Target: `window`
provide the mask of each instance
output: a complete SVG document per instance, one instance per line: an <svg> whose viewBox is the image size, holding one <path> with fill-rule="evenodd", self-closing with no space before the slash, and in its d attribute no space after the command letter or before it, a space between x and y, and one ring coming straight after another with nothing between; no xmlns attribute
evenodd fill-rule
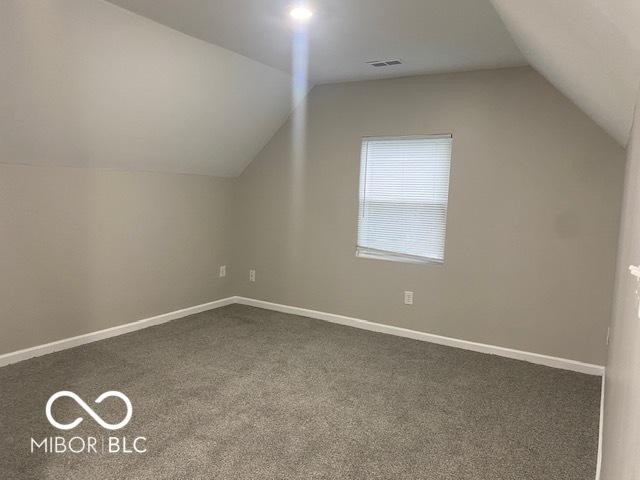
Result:
<svg viewBox="0 0 640 480"><path fill-rule="evenodd" d="M444 263L445 238L452 139L451 135L364 138L362 142L357 256L417 263Z"/></svg>

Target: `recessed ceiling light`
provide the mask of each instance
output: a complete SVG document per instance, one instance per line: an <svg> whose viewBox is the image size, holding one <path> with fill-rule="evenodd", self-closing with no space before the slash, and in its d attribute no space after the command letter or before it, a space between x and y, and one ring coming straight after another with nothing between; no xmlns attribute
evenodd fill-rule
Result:
<svg viewBox="0 0 640 480"><path fill-rule="evenodd" d="M291 9L289 13L292 18L297 21L307 21L313 16L313 12L307 8L302 6L298 6Z"/></svg>

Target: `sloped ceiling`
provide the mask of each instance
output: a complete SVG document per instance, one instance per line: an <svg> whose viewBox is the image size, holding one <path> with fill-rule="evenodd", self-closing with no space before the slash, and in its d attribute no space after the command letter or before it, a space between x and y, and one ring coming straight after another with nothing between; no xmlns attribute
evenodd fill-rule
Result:
<svg viewBox="0 0 640 480"><path fill-rule="evenodd" d="M222 48L188 36L111 4L98 0L1 0L0 5L0 135L0 162L25 164L143 170L228 176L238 175L283 123L291 110L291 76L286 73Z"/></svg>
<svg viewBox="0 0 640 480"><path fill-rule="evenodd" d="M623 145L627 144L632 123L634 107L640 82L640 1L631 0L491 0L520 48L531 64L536 69Z"/></svg>
<svg viewBox="0 0 640 480"><path fill-rule="evenodd" d="M1 0L0 5L0 91L0 163L78 166L230 176L238 176L286 119L292 108L290 64L292 26L285 17L290 1L286 0L91 0ZM640 76L640 1L626 0L492 0L500 16L487 0L312 0L316 13L309 30L312 81L326 82L526 64L520 49L534 66L621 143L626 145ZM364 62L398 56L406 64L387 70L376 70ZM113 4L113 2L167 24L161 24Z"/></svg>

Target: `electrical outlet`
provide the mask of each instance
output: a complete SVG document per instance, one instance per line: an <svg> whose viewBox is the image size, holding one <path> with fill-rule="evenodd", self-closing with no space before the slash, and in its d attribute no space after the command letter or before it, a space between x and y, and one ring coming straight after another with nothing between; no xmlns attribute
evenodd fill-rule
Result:
<svg viewBox="0 0 640 480"><path fill-rule="evenodd" d="M405 291L404 294L404 304L407 305L413 305L413 301L414 293L413 291Z"/></svg>
<svg viewBox="0 0 640 480"><path fill-rule="evenodd" d="M226 265L221 265L219 271L219 277L226 277Z"/></svg>
<svg viewBox="0 0 640 480"><path fill-rule="evenodd" d="M255 282L256 280L256 270L254 269L250 269L249 274L249 278L250 282Z"/></svg>

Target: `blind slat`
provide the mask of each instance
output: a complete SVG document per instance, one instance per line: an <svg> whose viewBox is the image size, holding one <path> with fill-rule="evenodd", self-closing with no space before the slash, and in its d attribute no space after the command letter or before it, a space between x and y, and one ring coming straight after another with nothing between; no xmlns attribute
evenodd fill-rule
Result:
<svg viewBox="0 0 640 480"><path fill-rule="evenodd" d="M362 144L359 220L357 254L370 256L387 256L391 259L419 260L443 262L445 239L452 138L449 134L441 136L382 138L364 138Z"/></svg>

